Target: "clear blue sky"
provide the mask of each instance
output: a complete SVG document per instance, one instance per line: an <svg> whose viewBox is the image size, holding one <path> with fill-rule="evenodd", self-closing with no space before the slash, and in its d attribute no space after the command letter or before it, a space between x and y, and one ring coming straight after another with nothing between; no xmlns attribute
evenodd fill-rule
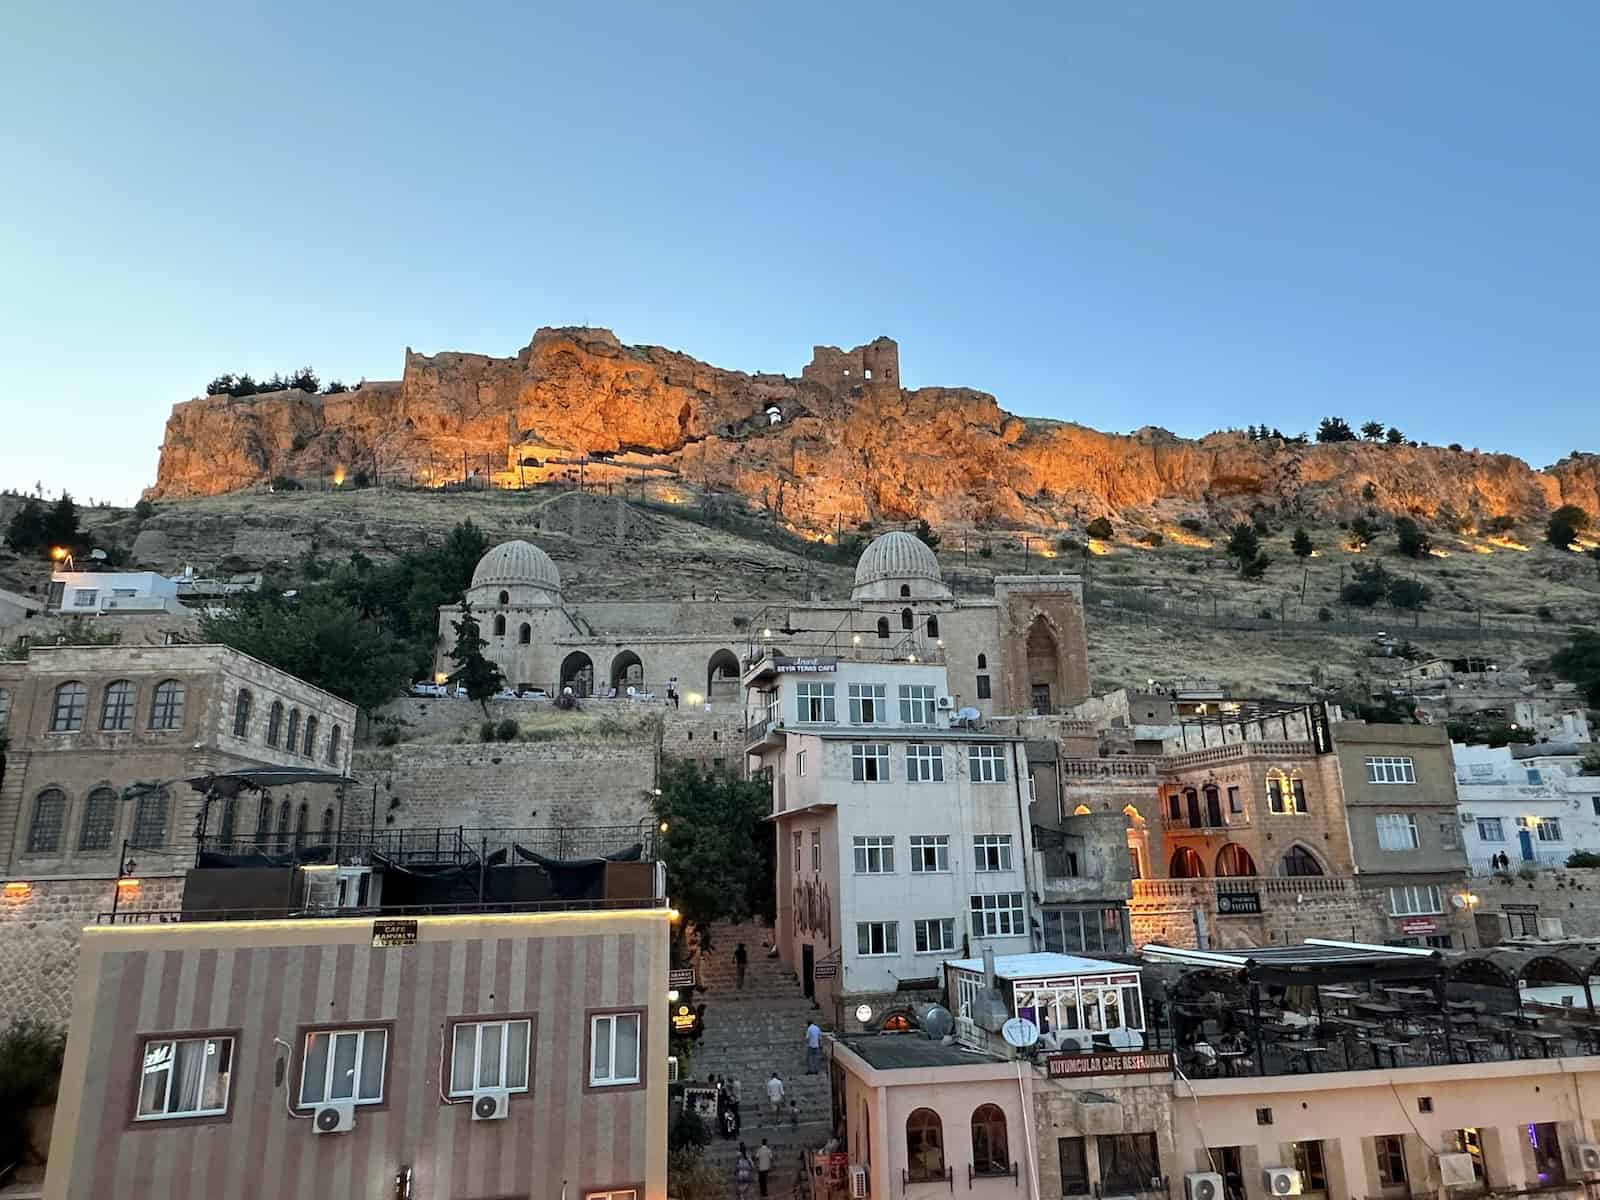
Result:
<svg viewBox="0 0 1600 1200"><path fill-rule="evenodd" d="M73 6L13 0L0 16L5 182L0 188L0 483L130 501L151 478L168 408L226 369L268 374L310 362L326 378L397 377L404 347L513 354L540 324L594 323L728 367L798 372L814 343L857 344L884 333L900 340L905 383L981 386L1011 410L1124 430L1155 423L1186 435L1262 421L1296 432L1330 412L1394 422L1421 440L1514 451L1541 465L1596 442L1600 356L1600 6L1593 3L1230 3L869 6L759 3L524 5L218 3Z"/></svg>

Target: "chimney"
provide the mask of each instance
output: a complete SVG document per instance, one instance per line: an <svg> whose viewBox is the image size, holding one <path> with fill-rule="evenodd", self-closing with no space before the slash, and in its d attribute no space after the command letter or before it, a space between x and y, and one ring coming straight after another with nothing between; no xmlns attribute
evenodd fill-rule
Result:
<svg viewBox="0 0 1600 1200"><path fill-rule="evenodd" d="M984 987L991 990L996 987L995 956L991 945L985 944L982 950L982 956L984 975Z"/></svg>

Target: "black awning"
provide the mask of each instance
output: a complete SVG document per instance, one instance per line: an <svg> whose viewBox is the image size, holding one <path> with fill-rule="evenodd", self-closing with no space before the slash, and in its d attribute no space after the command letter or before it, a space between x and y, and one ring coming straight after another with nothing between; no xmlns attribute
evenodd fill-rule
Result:
<svg viewBox="0 0 1600 1200"><path fill-rule="evenodd" d="M358 782L351 776L310 768L275 766L243 769L197 776L182 780L197 791L225 796L236 795L241 792L299 785L349 785Z"/></svg>
<svg viewBox="0 0 1600 1200"><path fill-rule="evenodd" d="M1188 950L1151 944L1145 947L1144 954L1149 960L1235 973L1253 982L1289 986L1317 986L1370 981L1438 980L1444 970L1444 956L1435 951L1310 940L1300 944L1217 951Z"/></svg>

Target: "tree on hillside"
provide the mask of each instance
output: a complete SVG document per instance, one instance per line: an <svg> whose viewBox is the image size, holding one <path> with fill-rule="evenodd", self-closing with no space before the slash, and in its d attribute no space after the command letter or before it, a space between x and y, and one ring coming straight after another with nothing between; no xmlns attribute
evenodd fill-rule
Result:
<svg viewBox="0 0 1600 1200"><path fill-rule="evenodd" d="M1559 549L1569 550L1580 534L1589 528L1591 519L1587 511L1576 505L1563 505L1552 513L1547 524L1546 537L1549 544Z"/></svg>
<svg viewBox="0 0 1600 1200"><path fill-rule="evenodd" d="M1392 607L1409 611L1421 609L1431 597L1431 588L1417 579L1401 577L1391 577L1386 589L1386 596Z"/></svg>
<svg viewBox="0 0 1600 1200"><path fill-rule="evenodd" d="M1370 420L1362 425L1361 433L1365 440L1375 442L1382 440L1385 434L1385 427L1380 421Z"/></svg>
<svg viewBox="0 0 1600 1200"><path fill-rule="evenodd" d="M62 497L50 508L45 521L45 532L49 545L71 549L81 545L78 511L70 495L64 491Z"/></svg>
<svg viewBox="0 0 1600 1200"><path fill-rule="evenodd" d="M499 666L485 655L486 643L469 603L464 602L461 611L461 619L451 622L456 642L449 655L456 668L449 676L450 682L466 688L468 698L479 703L488 717L487 701L504 686L504 678Z"/></svg>
<svg viewBox="0 0 1600 1200"><path fill-rule="evenodd" d="M1322 419L1317 430L1316 439L1319 443L1347 442L1356 440L1356 436L1348 423L1342 417L1330 416Z"/></svg>
<svg viewBox="0 0 1600 1200"><path fill-rule="evenodd" d="M776 834L766 819L771 809L771 786L764 778L745 780L722 768L706 773L694 762L664 757L658 779L660 794L655 803L656 816L669 827L660 837L660 852L667 869L669 892L675 906L696 929L703 948L709 944L709 926L716 921L741 921L758 914L770 919L774 911Z"/></svg>
<svg viewBox="0 0 1600 1200"><path fill-rule="evenodd" d="M1427 555L1431 547L1431 542L1426 533L1416 521L1409 517L1402 517L1397 519L1394 526L1397 539L1397 549L1400 554L1413 559L1421 559Z"/></svg>
<svg viewBox="0 0 1600 1200"><path fill-rule="evenodd" d="M924 518L918 521L916 536L932 549L936 549L940 543L940 537L933 529L929 521Z"/></svg>
<svg viewBox="0 0 1600 1200"><path fill-rule="evenodd" d="M1579 629L1574 631L1568 645L1552 656L1551 665L1556 672L1579 687L1590 706L1600 707L1600 633L1593 629Z"/></svg>
<svg viewBox="0 0 1600 1200"><path fill-rule="evenodd" d="M1086 532L1090 537L1100 540L1108 540L1114 536L1114 530L1110 521L1104 517L1098 517L1087 523Z"/></svg>
<svg viewBox="0 0 1600 1200"><path fill-rule="evenodd" d="M44 549L48 544L46 511L38 501L30 498L13 514L7 527L5 541L20 554L28 554Z"/></svg>
<svg viewBox="0 0 1600 1200"><path fill-rule="evenodd" d="M1291 548L1295 556L1305 560L1311 556L1315 548L1311 538L1303 527L1297 527L1291 540Z"/></svg>
<svg viewBox="0 0 1600 1200"><path fill-rule="evenodd" d="M318 377L310 366L305 366L294 372L287 382L290 388L300 390L309 394L315 394L318 390L320 385Z"/></svg>
<svg viewBox="0 0 1600 1200"><path fill-rule="evenodd" d="M1264 573L1270 563L1270 558L1260 552L1260 534L1252 523L1240 522L1232 529L1226 548L1226 554L1235 561L1242 578L1258 578Z"/></svg>
<svg viewBox="0 0 1600 1200"><path fill-rule="evenodd" d="M1363 516L1357 518L1349 524L1349 528L1351 544L1357 550L1363 549L1371 543L1381 531L1378 526Z"/></svg>
<svg viewBox="0 0 1600 1200"><path fill-rule="evenodd" d="M1389 445L1399 445L1405 442L1405 436L1401 430L1392 426L1387 429L1386 440Z"/></svg>

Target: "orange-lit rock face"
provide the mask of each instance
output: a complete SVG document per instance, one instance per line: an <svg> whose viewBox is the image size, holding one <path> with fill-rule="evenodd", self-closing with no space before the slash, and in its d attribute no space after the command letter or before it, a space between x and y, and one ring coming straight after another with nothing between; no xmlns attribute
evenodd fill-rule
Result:
<svg viewBox="0 0 1600 1200"><path fill-rule="evenodd" d="M344 469L433 485L472 476L515 484L520 447L541 446L530 483L588 456L627 455L629 464L675 469L685 484L741 492L802 529L875 518L1047 526L1164 501L1227 507L1267 506L1308 517L1350 515L1368 507L1395 513L1536 514L1563 502L1600 512L1600 457L1578 454L1541 473L1510 456L1360 443L1294 446L1217 433L1193 442L1153 428L1126 435L1009 415L989 394L965 388L901 389L897 346L887 338L848 351L819 346L800 378L723 370L659 347L624 346L608 330L542 328L514 358L406 352L403 378L324 398L290 392L243 398L205 397L176 405L167 424L153 498L185 497L230 491L280 475L312 477Z"/></svg>

